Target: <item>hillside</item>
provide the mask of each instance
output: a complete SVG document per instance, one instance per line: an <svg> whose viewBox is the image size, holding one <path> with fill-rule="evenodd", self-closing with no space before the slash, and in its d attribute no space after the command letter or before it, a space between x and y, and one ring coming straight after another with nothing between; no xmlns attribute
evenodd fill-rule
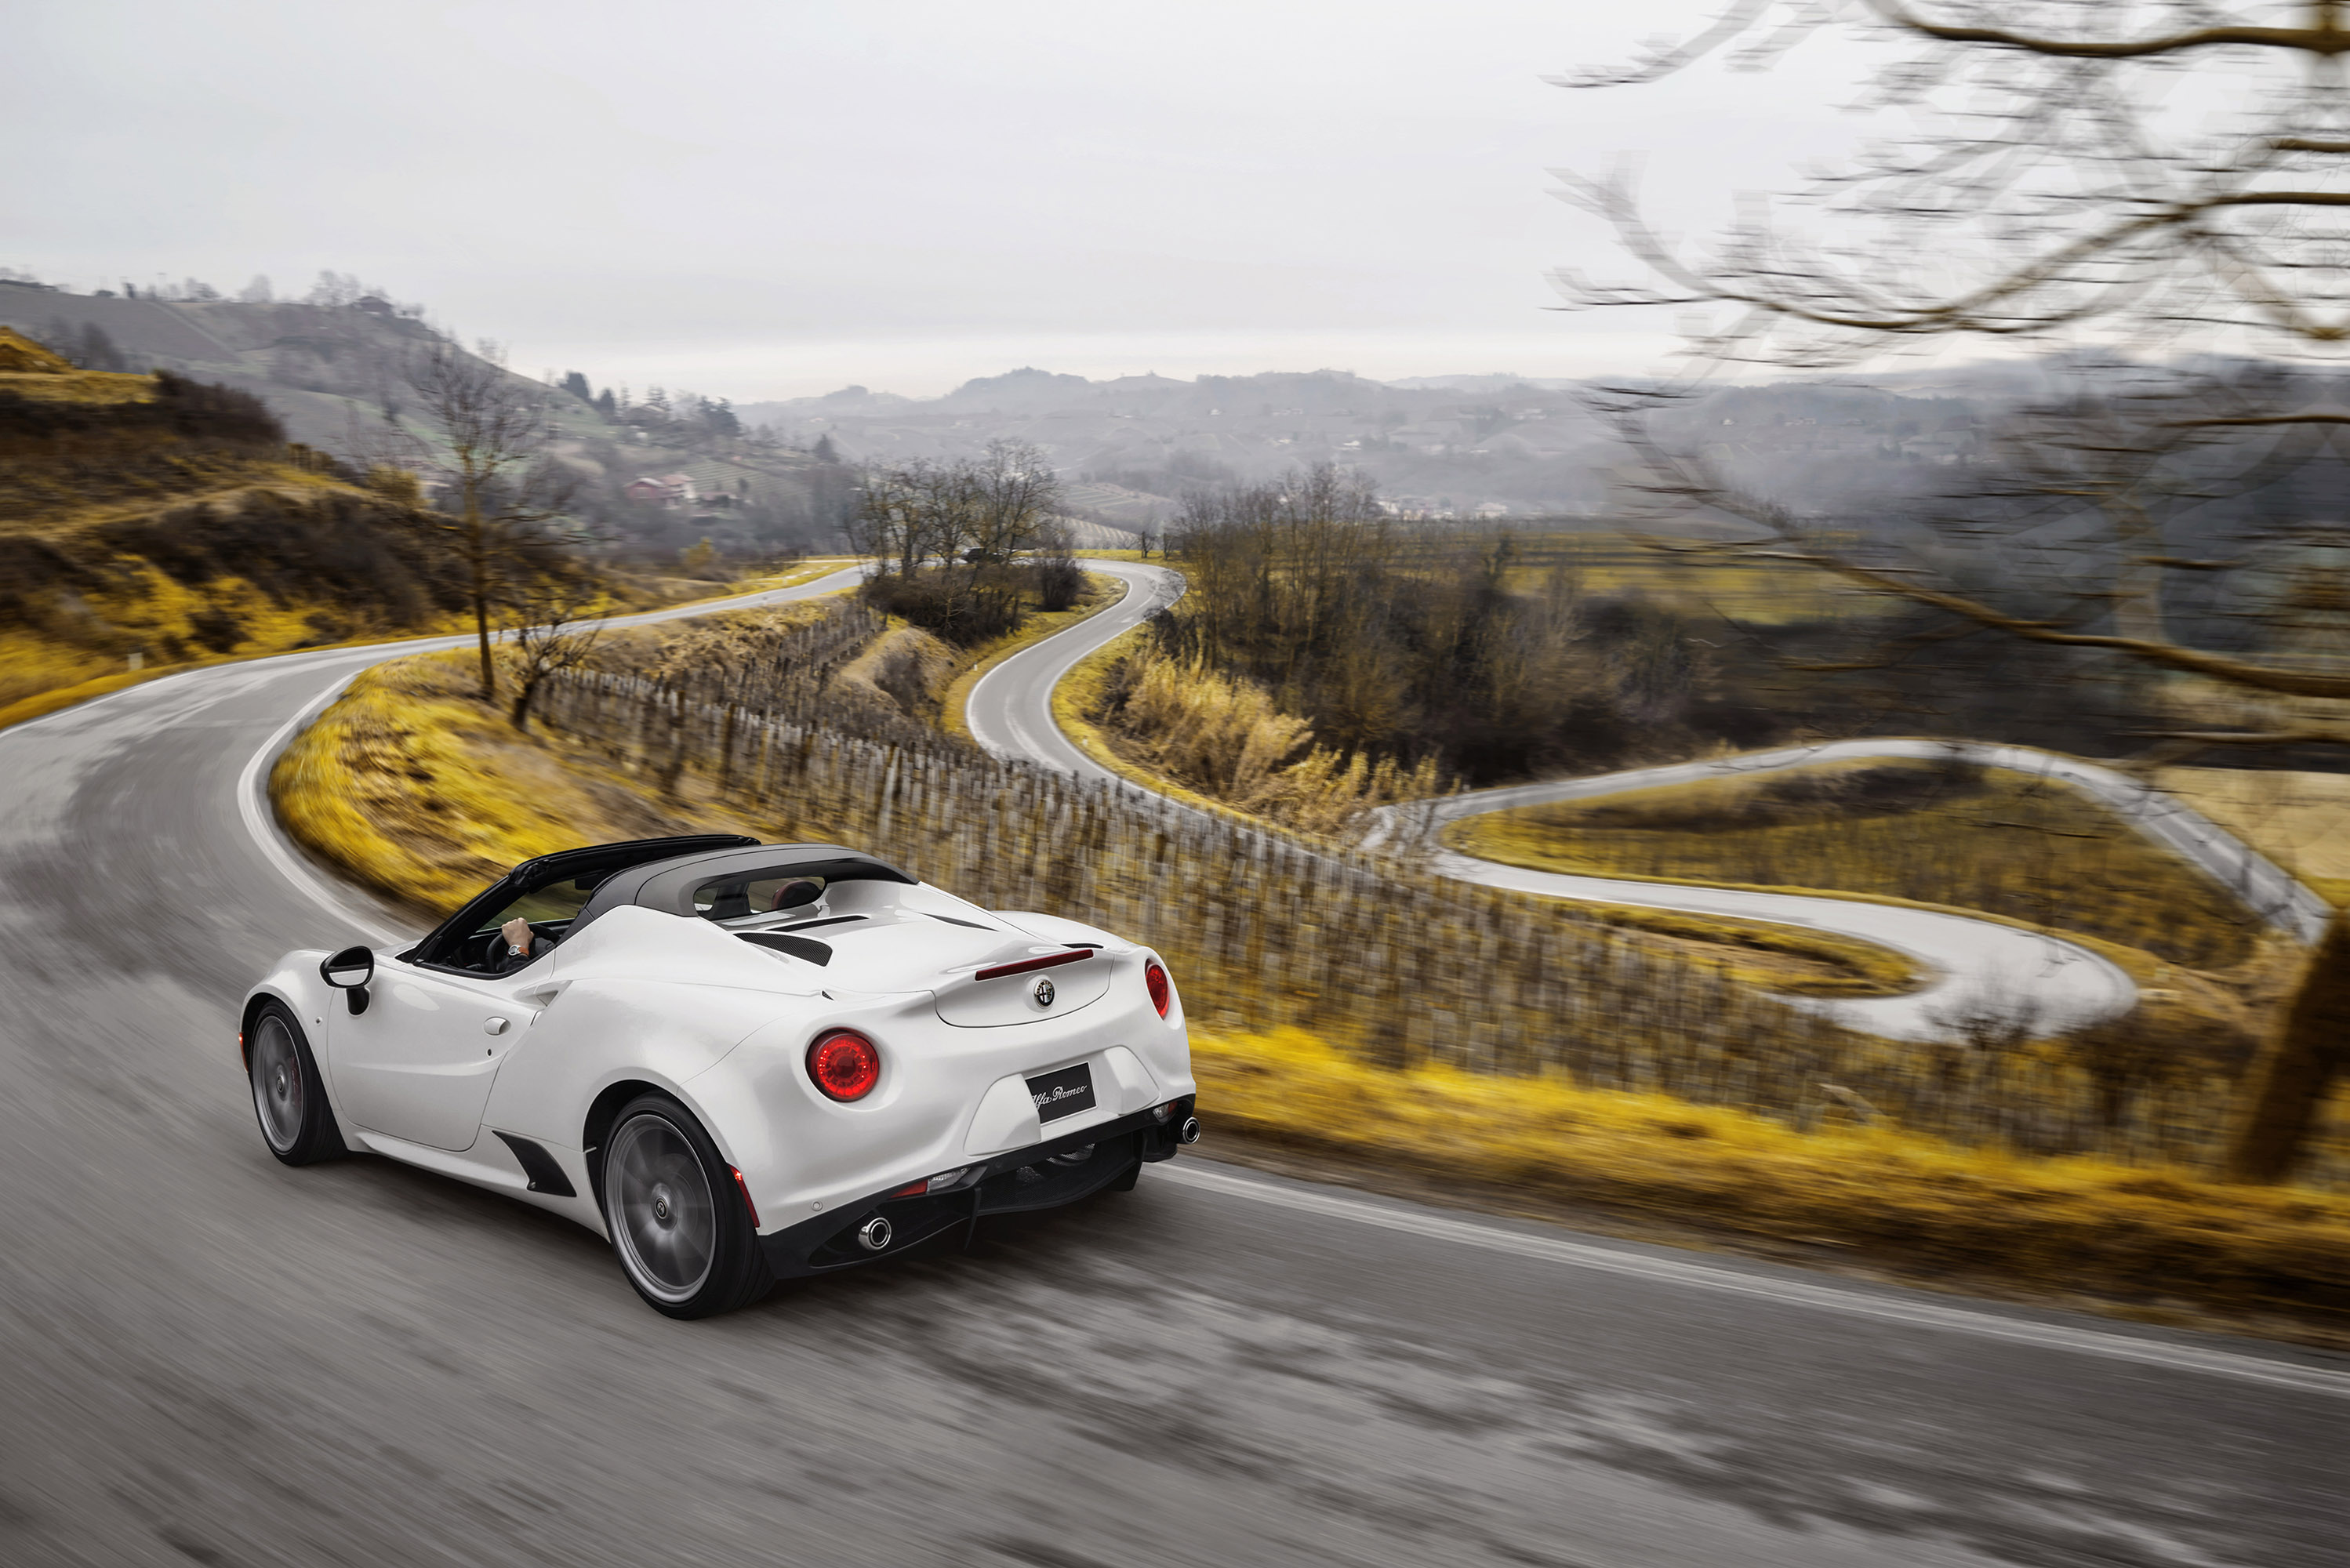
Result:
<svg viewBox="0 0 2350 1568"><path fill-rule="evenodd" d="M77 687L189 662L432 628L448 619L465 601L456 571L418 551L400 526L400 508L356 483L314 449L288 442L278 419L252 394L164 370L150 376L80 370L37 342L0 327L0 722Z"/></svg>
<svg viewBox="0 0 2350 1568"><path fill-rule="evenodd" d="M418 349L450 336L426 321L419 309L351 289L327 303L125 297L0 279L0 325L43 341L81 364L130 370L162 369L259 398L294 441L345 456L380 443L389 425L430 448L433 433L419 420L405 369ZM722 402L707 404L689 394L606 409L596 400L515 374L514 383L542 403L556 438L553 451L580 479L574 510L608 553L622 558L669 560L706 536L733 556L773 556L831 541L849 480L803 452L744 433ZM626 493L631 481L681 473L692 481L692 493L649 504Z"/></svg>

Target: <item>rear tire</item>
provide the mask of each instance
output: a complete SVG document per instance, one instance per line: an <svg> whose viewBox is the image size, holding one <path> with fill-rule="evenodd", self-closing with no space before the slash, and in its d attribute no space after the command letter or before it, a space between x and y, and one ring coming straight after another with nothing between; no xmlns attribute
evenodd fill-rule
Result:
<svg viewBox="0 0 2350 1568"><path fill-rule="evenodd" d="M625 1275L647 1304L672 1318L697 1319L729 1312L762 1298L774 1286L745 1198L712 1140L691 1114L666 1095L647 1094L621 1107L606 1139L600 1165L600 1202L612 1245Z"/></svg>
<svg viewBox="0 0 2350 1568"><path fill-rule="evenodd" d="M281 1163L298 1167L347 1154L313 1054L300 1026L287 1009L275 1001L265 1003L255 1015L246 1047L248 1077L256 1115L267 1147Z"/></svg>

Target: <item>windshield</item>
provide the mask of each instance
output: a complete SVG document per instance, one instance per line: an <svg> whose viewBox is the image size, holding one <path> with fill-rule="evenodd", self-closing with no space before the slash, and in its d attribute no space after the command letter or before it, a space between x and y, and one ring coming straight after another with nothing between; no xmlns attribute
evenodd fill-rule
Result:
<svg viewBox="0 0 2350 1568"><path fill-rule="evenodd" d="M475 931L494 930L517 917L535 923L568 921L577 914L606 873L598 872L554 882L524 892L476 926Z"/></svg>

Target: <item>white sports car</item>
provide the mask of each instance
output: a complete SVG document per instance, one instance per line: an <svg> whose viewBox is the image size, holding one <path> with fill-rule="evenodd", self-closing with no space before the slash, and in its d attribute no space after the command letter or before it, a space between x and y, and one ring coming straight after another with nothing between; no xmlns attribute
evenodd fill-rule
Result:
<svg viewBox="0 0 2350 1568"><path fill-rule="evenodd" d="M411 948L291 952L245 999L240 1043L262 1131L276 1158L293 1166L361 1148L511 1194L606 1234L636 1291L671 1317L708 1316L756 1300L778 1279L811 1275L899 1253L994 1213L1050 1207L1134 1182L1140 1168L1199 1137L1185 1018L1164 964L1152 950L1050 914L987 912L868 855L826 845L763 845L737 836L705 836L584 847L525 862Z"/></svg>

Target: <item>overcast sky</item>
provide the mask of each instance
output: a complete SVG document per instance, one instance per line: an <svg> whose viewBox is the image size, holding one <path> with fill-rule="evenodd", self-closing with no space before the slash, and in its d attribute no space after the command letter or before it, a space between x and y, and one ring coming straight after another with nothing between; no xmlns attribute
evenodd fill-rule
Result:
<svg viewBox="0 0 2350 1568"><path fill-rule="evenodd" d="M1342 368L1381 378L1500 369L1540 377L1638 368L1669 342L1669 323L1549 313L1551 267L1609 268L1605 234L1551 194L1550 167L1602 170L1624 153L1648 153L1647 183L1679 223L1712 228L1739 192L1784 188L1794 164L1848 141L1855 47L1816 38L1765 75L1708 67L1655 87L1571 93L1539 79L1703 18L1709 1L1378 4L1374 0L1186 0L1180 5L906 0L602 0L476 5L14 0L0 123L0 263L79 288L192 275L233 292L257 273L298 294L322 267L362 275L466 334L510 342L517 369L581 369L601 382L682 386L745 401L862 384L919 395L1024 363L1094 376Z"/></svg>

